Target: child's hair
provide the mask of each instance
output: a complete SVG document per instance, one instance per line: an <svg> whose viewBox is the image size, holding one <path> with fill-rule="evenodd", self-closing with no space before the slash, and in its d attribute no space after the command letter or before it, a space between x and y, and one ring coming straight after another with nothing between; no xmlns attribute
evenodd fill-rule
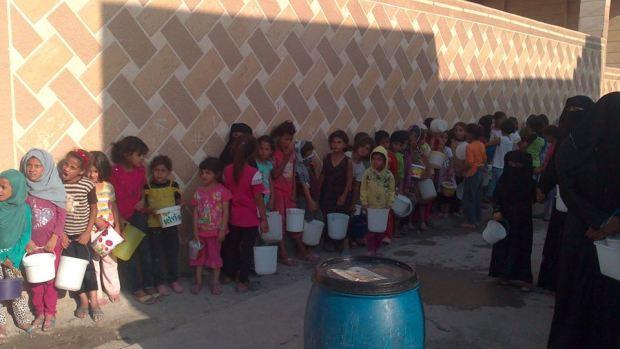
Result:
<svg viewBox="0 0 620 349"><path fill-rule="evenodd" d="M307 153L314 151L314 146L312 142L310 141L306 141L302 148L300 150L301 155L305 158Z"/></svg>
<svg viewBox="0 0 620 349"><path fill-rule="evenodd" d="M383 140L390 137L389 133L383 130L379 130L374 133L374 140L377 145Z"/></svg>
<svg viewBox="0 0 620 349"><path fill-rule="evenodd" d="M366 132L359 132L355 134L353 142L354 144L358 142L360 139L367 138L371 138L369 134Z"/></svg>
<svg viewBox="0 0 620 349"><path fill-rule="evenodd" d="M275 127L271 133L272 138L277 138L282 136L286 134L294 135L296 133L296 129L292 121L288 120L287 120Z"/></svg>
<svg viewBox="0 0 620 349"><path fill-rule="evenodd" d="M491 115L483 115L479 120L478 124L482 129L480 132L484 139L488 141L490 139L491 127L492 129L493 116ZM480 136L476 137L480 139Z"/></svg>
<svg viewBox="0 0 620 349"><path fill-rule="evenodd" d="M95 167L99 174L99 181L107 181L111 174L111 166L108 158L103 152L97 151L91 151L90 154L90 160L91 166Z"/></svg>
<svg viewBox="0 0 620 349"><path fill-rule="evenodd" d="M500 126L501 132L509 135L515 132L516 130L516 128L513 121L509 119L504 119Z"/></svg>
<svg viewBox="0 0 620 349"><path fill-rule="evenodd" d="M358 150L360 148L366 146L371 150L374 148L374 143L373 139L368 136L369 137L364 137L359 139L355 142L353 146L353 150L354 152Z"/></svg>
<svg viewBox="0 0 620 349"><path fill-rule="evenodd" d="M349 141L349 138L347 134L342 130L336 130L330 134L328 138L328 142L330 143L335 139L337 138L342 140L345 144L346 145L348 145Z"/></svg>
<svg viewBox="0 0 620 349"><path fill-rule="evenodd" d="M559 129L557 126L553 125L549 125L544 129L543 133L545 136L549 136L555 138L553 139L558 139L559 135Z"/></svg>
<svg viewBox="0 0 620 349"><path fill-rule="evenodd" d="M253 158L255 153L257 144L256 140L253 136L249 135L242 135L236 139L233 148L234 159L233 162L233 177L235 182L238 182L242 171L245 165L249 160Z"/></svg>
<svg viewBox="0 0 620 349"><path fill-rule="evenodd" d="M435 118L429 117L427 118L423 121L423 124L427 127L425 128L430 129L431 124L434 119Z"/></svg>
<svg viewBox="0 0 620 349"><path fill-rule="evenodd" d="M482 129L480 125L473 123L471 123L467 125L465 130L467 134L469 134L476 140L477 140L481 137L482 133Z"/></svg>
<svg viewBox="0 0 620 349"><path fill-rule="evenodd" d="M266 143L271 147L272 151L275 149L275 143L273 137L272 137L268 135L262 135L264 136L260 136L257 140L257 144Z"/></svg>
<svg viewBox="0 0 620 349"><path fill-rule="evenodd" d="M494 121L495 120L508 118L504 111L496 111L493 116Z"/></svg>
<svg viewBox="0 0 620 349"><path fill-rule="evenodd" d="M546 114L539 114L538 117L539 121L543 127L543 132L544 131L544 127L545 128L550 125L549 120Z"/></svg>
<svg viewBox="0 0 620 349"><path fill-rule="evenodd" d="M134 153L138 153L140 155L146 155L149 151L148 147L140 138L133 136L127 136L119 141L112 144L111 155L113 162L117 164L125 162L126 156Z"/></svg>
<svg viewBox="0 0 620 349"><path fill-rule="evenodd" d="M217 158L215 157L206 157L199 165L199 169L202 170L208 170L216 174L216 178L219 180L221 174L223 170L223 165L221 161Z"/></svg>
<svg viewBox="0 0 620 349"><path fill-rule="evenodd" d="M543 118L542 119L540 115L530 115L526 121L526 124L529 129L533 132L537 134L541 134L545 126L544 123L545 122Z"/></svg>
<svg viewBox="0 0 620 349"><path fill-rule="evenodd" d="M409 132L402 130L397 130L392 133L390 137L390 142L393 143L399 142L400 143L406 143L409 139Z"/></svg>
<svg viewBox="0 0 620 349"><path fill-rule="evenodd" d="M169 171L172 171L172 160L167 156L163 155L159 155L155 157L154 157L151 162L149 167L151 171L157 166L162 165Z"/></svg>
<svg viewBox="0 0 620 349"><path fill-rule="evenodd" d="M521 139L522 142L527 142L525 143L530 144L534 142L538 136L531 130L527 128L523 128L525 129L520 130L519 135Z"/></svg>
<svg viewBox="0 0 620 349"><path fill-rule="evenodd" d="M506 119L512 122L514 126L514 131L512 132L515 132L519 130L519 122L517 118L513 116Z"/></svg>
<svg viewBox="0 0 620 349"><path fill-rule="evenodd" d="M65 158L71 157L75 158L79 161L80 167L82 170L86 171L89 169L90 161L90 156L88 152L82 149L75 149L71 151L70 151L66 154Z"/></svg>

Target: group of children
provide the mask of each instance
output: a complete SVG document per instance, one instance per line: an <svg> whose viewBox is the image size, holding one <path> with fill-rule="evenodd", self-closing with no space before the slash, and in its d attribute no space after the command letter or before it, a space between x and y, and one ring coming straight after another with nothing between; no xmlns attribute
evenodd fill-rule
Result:
<svg viewBox="0 0 620 349"><path fill-rule="evenodd" d="M220 283L235 282L237 291L244 292L250 288L249 277L252 266L253 247L268 230L267 211L279 211L285 225L287 208L303 208L306 220L324 220L330 212L351 215L347 238L336 242L324 234L323 247L347 254L354 245L366 245L370 255L380 255L380 246L403 234L406 227L427 230L435 216L461 215L461 206L465 215L464 228L473 228L480 222L483 197L483 179L487 167L492 168L486 195L494 199L498 219L507 219L514 227L514 205L505 203L506 192L503 183L520 177L507 170L530 158L533 175L545 164L545 151L553 152L553 129L545 126L541 115L528 119L528 127L519 133L517 121L500 112L483 117L478 124L457 123L448 131L444 120L428 119L407 129L393 132L377 131L373 137L363 132L356 134L351 145L347 133L339 129L328 136L330 152L319 162L311 141L295 140L296 128L291 121L282 122L270 134L254 139L250 126L233 123L227 145L219 157L208 157L199 164L200 185L187 203L181 200L181 188L171 177L173 166L171 158L164 155L154 156L147 167L144 162L150 148L138 137L128 136L111 145L111 161L103 152L74 149L57 165L47 151L33 148L22 157L20 171L8 170L0 174L0 258L2 262L0 278L15 278L24 253L55 253L56 269L61 255L89 260L81 289L75 293L79 302L74 316L100 321L104 315L100 306L105 291L110 302L119 301L121 285L140 303L151 304L168 294L185 292L179 281L179 231L177 226L162 228L155 211L178 204L192 211L194 240L201 248L196 257L188 262L195 268L195 282L190 292L197 295L202 289L203 267L212 269L211 293L218 296L222 291ZM20 328L29 331L38 327L49 332L55 325L57 291L52 281L28 286L36 317L30 321L28 305L22 297L12 301L13 313ZM110 254L101 257L90 248L91 238L111 227L122 236L128 224L146 233L130 260L118 260ZM406 196L416 205L410 217L397 217L390 212L386 232L370 234L366 228L365 211L370 208L390 209L397 193ZM313 248L304 244L301 233L287 232L279 247L279 262L288 265L296 265L286 249L286 240L293 240L299 258L315 262L318 258ZM445 182L463 186L462 200L447 192L436 199L423 199L418 182L432 179L438 190ZM445 160L439 168L428 163L432 151L445 153ZM5 317L0 316L0 337L5 338ZM505 156L515 149L529 156ZM529 173L525 168L518 173Z"/></svg>

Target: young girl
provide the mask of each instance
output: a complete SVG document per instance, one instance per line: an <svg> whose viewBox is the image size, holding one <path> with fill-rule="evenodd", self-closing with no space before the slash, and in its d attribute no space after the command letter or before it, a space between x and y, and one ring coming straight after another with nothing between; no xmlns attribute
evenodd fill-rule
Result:
<svg viewBox="0 0 620 349"><path fill-rule="evenodd" d="M423 201L418 188L418 181L425 179L432 178L434 171L428 163L428 158L431 151L430 145L426 141L428 133L426 129L420 127L415 125L410 128L410 148L408 154L409 161L406 161L406 168L410 171L414 165L420 165L424 166L425 170L421 177L417 179L411 177L411 173L409 173L409 177L405 186L402 186L404 194L408 192L410 197L413 201L418 203L412 215L412 222L419 221L419 228L422 232L428 230L428 225L430 218L432 203L428 201Z"/></svg>
<svg viewBox="0 0 620 349"><path fill-rule="evenodd" d="M265 205L269 208L273 207L270 179L271 179L271 173L273 169L273 163L271 160L275 145L273 139L267 135L260 136L257 141L258 149L255 161L258 169L260 171L263 178L263 185L265 186L266 192L264 196Z"/></svg>
<svg viewBox="0 0 620 349"><path fill-rule="evenodd" d="M451 149L447 144L448 140L448 132L443 132L439 137L439 147L444 153L446 157L436 177L436 188L442 188L442 184L445 182L456 184L455 172L453 165L453 153ZM441 214L445 219L448 216L454 197L449 197L440 193L439 198Z"/></svg>
<svg viewBox="0 0 620 349"><path fill-rule="evenodd" d="M15 170L8 170L0 173L0 279L15 279L20 277L17 270L20 266L26 247L31 237L31 225L32 221L30 207L25 203L27 190L25 177L19 172ZM30 312L26 298L20 297L7 302L11 304L13 316L19 328L29 333L32 330ZM3 304L0 302L0 343L4 344L7 338L6 331L7 319Z"/></svg>
<svg viewBox="0 0 620 349"><path fill-rule="evenodd" d="M146 170L144 166L144 158L149 150L146 144L138 138L133 136L128 136L112 145L112 160L115 164L112 169L112 174L109 182L114 186L119 213L122 225L128 223L144 232L148 232L147 218L144 213L143 188L146 183ZM153 304L159 295L154 287L150 240L148 234L139 244L131 258L127 261L123 261L119 264L120 272L124 274L123 281L129 283L122 288L130 290L137 301L144 304ZM138 262L140 266L141 273L138 272Z"/></svg>
<svg viewBox="0 0 620 349"><path fill-rule="evenodd" d="M295 164L296 158L294 149L293 138L296 131L294 124L290 121L285 121L274 129L272 133L276 145L276 149L273 156L274 160L274 168L272 172L272 182L273 210L278 211L283 218L283 227L286 226L286 209L296 207L296 187ZM302 257L312 261L318 258L308 250L301 240L301 233L286 232L295 241L298 251ZM280 262L291 267L296 264L287 254L285 240L282 239L279 246Z"/></svg>
<svg viewBox="0 0 620 349"><path fill-rule="evenodd" d="M228 141L219 158L222 163L225 166L232 163L234 156L232 152L232 147L236 138L237 138L243 135L252 135L252 131L251 127L244 123L232 123L231 127Z"/></svg>
<svg viewBox="0 0 620 349"><path fill-rule="evenodd" d="M484 144L479 140L481 136L481 126L474 124L468 124L466 130L466 138L468 142L466 150L466 166L464 183L463 206L466 217L466 222L462 223L460 227L471 229L475 228L477 223L481 220L482 216L481 208L482 184L483 169L486 163L486 153Z"/></svg>
<svg viewBox="0 0 620 349"><path fill-rule="evenodd" d="M223 264L220 254L221 245L228 231L229 206L232 195L228 189L218 182L222 172L221 162L217 158L209 157L200 163L199 167L202 186L198 187L191 203L194 208L194 238L201 243L202 248L195 260L190 259L189 264L195 268L195 284L191 290L191 294L198 294L202 287L202 272L204 266L213 269L213 279L211 289L213 295L221 295L221 288L219 283L220 269Z"/></svg>
<svg viewBox="0 0 620 349"><path fill-rule="evenodd" d="M352 162L343 154L348 145L349 140L347 134L341 130L337 130L330 134L328 139L331 152L324 158L322 171L320 177L321 196L320 197L320 206L325 217L330 213L343 213L348 214L350 207L350 194L353 178ZM342 243L333 241L327 237L327 241L332 241L341 253L344 247Z"/></svg>
<svg viewBox="0 0 620 349"><path fill-rule="evenodd" d="M170 158L161 154L153 158L150 164L151 180L144 187L145 211L149 213L148 220L153 262L153 276L158 293L163 296L168 296L170 292L166 284L170 285L175 293L183 293L183 288L178 281L178 265L179 245L178 226L162 228L158 216L155 211L180 204L181 194L179 184L169 178L172 171L172 162Z"/></svg>
<svg viewBox="0 0 620 349"><path fill-rule="evenodd" d="M97 196L97 217L95 221L95 228L93 234L103 230L110 226L122 236L122 232L115 195L114 187L108 182L111 171L111 166L106 155L98 150L91 152L91 159L89 178L94 182ZM96 274L98 287L98 298L102 301L104 287L109 299L113 303L120 300L120 283L116 258L111 254L102 257L95 253L93 256L93 262Z"/></svg>
<svg viewBox="0 0 620 349"><path fill-rule="evenodd" d="M354 144L351 158L353 175L351 214L351 228L350 237L354 243L360 245L364 243L363 240L367 232L366 225L366 218L361 211L357 213L356 204L361 206L360 195L360 187L364 173L369 166L369 156L374 144L373 140L369 137L361 137Z"/></svg>
<svg viewBox="0 0 620 349"><path fill-rule="evenodd" d="M312 142L302 140L295 144L296 161L295 168L295 172L298 179L297 183L298 187L297 189L298 195L297 202L297 206L305 210L305 221L318 220L324 221L323 216L318 205L320 190L316 173L315 165L313 161L314 157L313 153L314 149Z"/></svg>
<svg viewBox="0 0 620 349"><path fill-rule="evenodd" d="M43 251L56 254L55 267L57 269L62 249L61 242L63 238L66 213L66 193L52 156L46 151L39 149L30 149L21 160L20 169L25 176L28 187L28 196L26 200L32 212L32 233L31 240L27 248L27 252ZM31 299L35 312L35 319L33 323L33 328L40 328L44 331L50 331L55 326L57 298L57 291L54 285L54 279L46 282L30 285Z"/></svg>
<svg viewBox="0 0 620 349"><path fill-rule="evenodd" d="M365 171L361 182L360 195L360 200L364 209L372 208L375 209L381 209L390 208L394 200L395 194L395 181L391 171L388 170L388 154L386 148L379 146L373 150L371 157L371 167ZM369 232L366 237L369 254L374 255L378 255L378 250L384 237L385 233L379 233Z"/></svg>
<svg viewBox="0 0 620 349"><path fill-rule="evenodd" d="M507 237L493 245L492 257L490 265L489 276L499 278L501 284L507 284L514 281L524 291L530 291L532 287L531 257L533 233L532 213L531 206L535 197L535 186L532 177L533 170L531 156L523 150L510 151L505 157L504 170L498 182L494 197L494 212L493 219L497 221L505 220L508 226Z"/></svg>
<svg viewBox="0 0 620 349"><path fill-rule="evenodd" d="M232 195L230 214L229 232L222 245L223 273L230 279L237 280L236 292L247 292L249 288L249 276L252 254L252 250L260 229L261 233L267 233L269 230L263 196L265 189L262 183L262 177L259 171L247 163L253 159L257 146L256 141L253 137L244 135L238 138L233 147L235 156L233 164L226 166L223 173L224 184L230 191Z"/></svg>
<svg viewBox="0 0 620 349"><path fill-rule="evenodd" d="M77 149L68 153L62 163L62 178L67 196L65 231L63 245L64 249L63 255L88 261L85 275L80 290L76 291L80 302L74 314L79 318L85 318L89 313L89 304L92 320L99 323L103 318L103 313L99 305L97 293L98 287L96 274L92 260L92 255L89 244L91 240L91 235L97 215L97 197L94 183L85 176L89 168L89 155L85 150Z"/></svg>

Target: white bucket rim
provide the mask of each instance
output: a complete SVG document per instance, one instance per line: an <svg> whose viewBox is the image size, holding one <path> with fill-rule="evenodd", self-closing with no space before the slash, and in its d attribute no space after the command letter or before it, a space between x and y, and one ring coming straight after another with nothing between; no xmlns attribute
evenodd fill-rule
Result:
<svg viewBox="0 0 620 349"><path fill-rule="evenodd" d="M37 266L43 264L43 262L50 262L48 261L37 261L46 258L51 259L51 261L55 261L56 257L54 253L45 252L43 253L25 254L22 259L22 264L26 267Z"/></svg>

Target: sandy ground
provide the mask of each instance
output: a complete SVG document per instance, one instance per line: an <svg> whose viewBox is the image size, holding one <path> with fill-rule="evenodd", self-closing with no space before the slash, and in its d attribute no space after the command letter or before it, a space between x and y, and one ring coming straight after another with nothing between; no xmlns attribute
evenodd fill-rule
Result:
<svg viewBox="0 0 620 349"><path fill-rule="evenodd" d="M95 324L89 319L73 318L74 302L66 297L60 301L57 329L51 335L38 332L30 337L13 329L7 347L24 348L169 348L173 346L188 348L303 348L303 318L306 299L312 285L310 279L312 264L302 263L296 267L278 266L278 274L253 278L260 286L259 290L244 294L237 294L231 286L224 286L222 296L214 297L205 289L198 297L187 293L167 297L156 305L144 306L124 297L120 303L105 305L106 319L101 323ZM415 265L420 280L426 318L426 348L544 348L553 311L553 296L541 292L523 293L516 289L497 286L486 276L491 250L482 239L479 231L464 231L456 227L456 221L450 219L437 222L434 228L424 233L411 233L384 249L385 255ZM532 260L536 278L546 229L542 221L535 220L534 250ZM357 247L352 254L363 254L365 250ZM187 278L182 281L188 289L192 280ZM332 257L334 253L321 253L322 258Z"/></svg>

